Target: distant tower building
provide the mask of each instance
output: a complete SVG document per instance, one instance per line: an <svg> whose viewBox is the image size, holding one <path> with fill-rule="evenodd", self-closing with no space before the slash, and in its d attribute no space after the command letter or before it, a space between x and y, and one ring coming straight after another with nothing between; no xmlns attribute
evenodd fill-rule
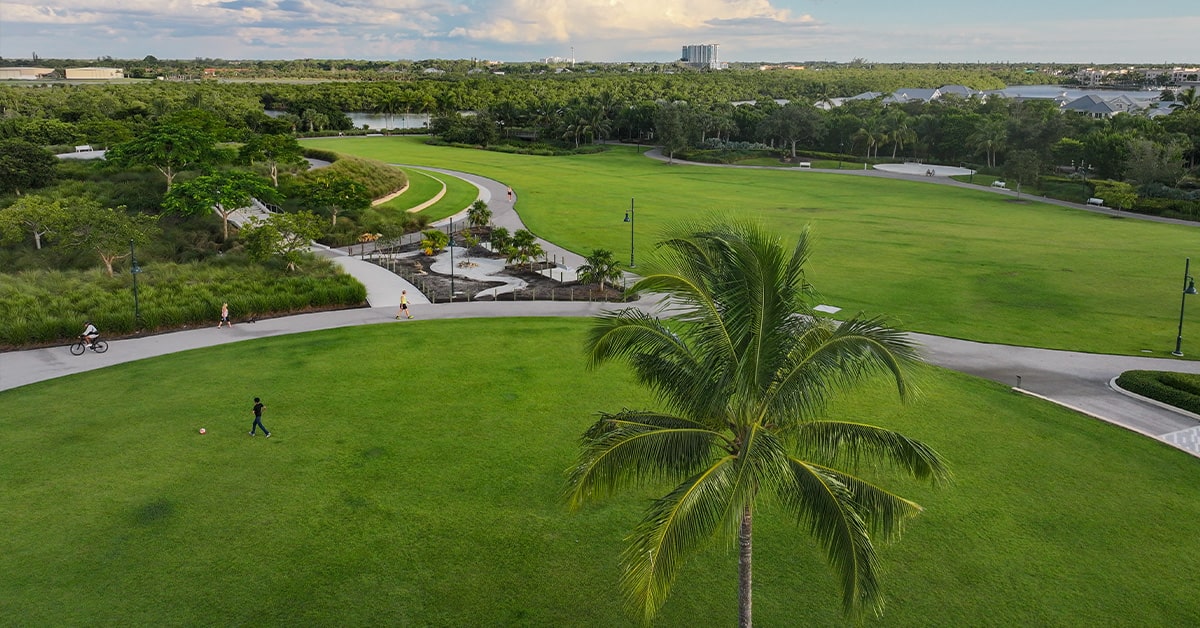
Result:
<svg viewBox="0 0 1200 628"><path fill-rule="evenodd" d="M686 45L682 46L682 54L681 61L686 64L696 67L712 69L720 69L724 66L718 61L718 52L719 44L699 44L697 45Z"/></svg>

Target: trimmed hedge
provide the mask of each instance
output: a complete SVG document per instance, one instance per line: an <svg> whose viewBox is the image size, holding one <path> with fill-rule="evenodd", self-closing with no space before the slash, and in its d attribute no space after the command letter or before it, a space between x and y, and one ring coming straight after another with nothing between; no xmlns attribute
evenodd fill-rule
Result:
<svg viewBox="0 0 1200 628"><path fill-rule="evenodd" d="M1200 375L1182 373L1158 371L1133 370L1122 373L1117 380L1117 384L1123 389L1190 412L1200 414Z"/></svg>

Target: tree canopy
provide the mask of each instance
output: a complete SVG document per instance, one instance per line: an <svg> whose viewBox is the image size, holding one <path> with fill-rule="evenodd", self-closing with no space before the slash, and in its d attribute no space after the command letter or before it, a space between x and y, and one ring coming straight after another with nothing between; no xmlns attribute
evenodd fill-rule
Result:
<svg viewBox="0 0 1200 628"><path fill-rule="evenodd" d="M652 503L630 535L621 559L623 584L631 605L647 623L664 602L686 558L714 540L739 546L739 625L750 626L752 531L756 505L766 498L779 505L822 546L841 589L843 610L851 615L883 609L883 598L872 534L890 540L921 507L875 484L875 475L857 475L858 468L886 466L917 478L940 480L949 474L940 457L925 444L890 430L827 416L832 397L882 373L892 379L902 397L908 393L907 370L919 360L911 339L879 320L854 317L839 324L816 316L810 305L814 293L803 277L810 244L806 233L791 247L758 224L714 219L681 227L664 240L632 290L668 294L680 310L662 319L633 308L598 316L586 342L592 366L615 360L629 363L639 382L653 391L662 409L629 409L603 414L584 434L579 460L570 470L566 492L573 507L626 488L668 484L667 494Z"/></svg>

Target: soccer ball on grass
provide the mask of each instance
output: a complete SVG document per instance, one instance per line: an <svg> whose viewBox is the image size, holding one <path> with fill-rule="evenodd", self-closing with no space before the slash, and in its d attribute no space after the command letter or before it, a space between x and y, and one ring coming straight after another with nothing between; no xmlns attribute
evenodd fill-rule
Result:
<svg viewBox="0 0 1200 628"><path fill-rule="evenodd" d="M205 434L206 432L205 428L200 428L199 431L200 434Z"/></svg>

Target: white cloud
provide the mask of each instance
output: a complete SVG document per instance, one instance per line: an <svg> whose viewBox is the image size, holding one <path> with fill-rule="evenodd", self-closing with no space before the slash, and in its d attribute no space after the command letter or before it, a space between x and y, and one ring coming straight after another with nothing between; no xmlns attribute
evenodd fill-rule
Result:
<svg viewBox="0 0 1200 628"><path fill-rule="evenodd" d="M489 5L486 15L478 15L466 25L452 29L449 34L456 37L509 44L530 44L548 41L563 42L574 40L621 40L636 37L689 37L693 39L719 36L727 32L732 35L747 24L759 29L765 24L777 29L797 26L812 22L809 16L792 17L790 11L776 8L767 0L509 0Z"/></svg>

